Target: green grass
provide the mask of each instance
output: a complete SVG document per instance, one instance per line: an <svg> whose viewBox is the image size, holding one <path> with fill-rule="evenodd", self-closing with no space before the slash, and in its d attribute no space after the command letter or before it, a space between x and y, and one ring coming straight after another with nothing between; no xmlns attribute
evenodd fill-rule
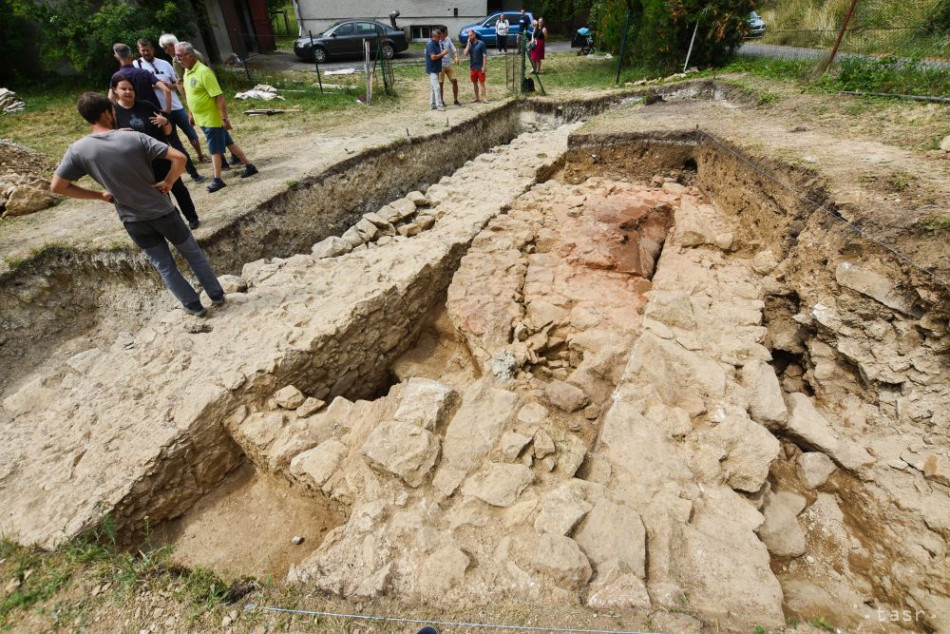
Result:
<svg viewBox="0 0 950 634"><path fill-rule="evenodd" d="M740 57L721 70L722 73L745 73L753 76L779 80L790 80L802 82L807 89L824 92L849 91L946 97L950 94L950 70L926 67L914 62L903 62L893 57L874 59L842 59L827 73L819 75L815 62L805 61Z"/></svg>
<svg viewBox="0 0 950 634"><path fill-rule="evenodd" d="M931 233L944 232L950 232L950 215L931 215L921 220L921 224L925 230Z"/></svg>
<svg viewBox="0 0 950 634"><path fill-rule="evenodd" d="M104 91L102 86L91 86L62 80L44 85L7 86L22 98L26 104L26 108L23 112L0 114L0 138L9 139L51 157L58 161L70 143L88 132L89 126L78 114L75 105L79 96L84 92L93 90Z"/></svg>
<svg viewBox="0 0 950 634"><path fill-rule="evenodd" d="M228 585L212 572L204 569L186 570L171 563L171 548L151 546L146 525L146 545L135 552L127 552L117 547L115 525L108 519L89 534L72 540L51 552L19 546L10 540L0 538L0 576L6 584L15 579L18 585L0 599L0 628L16 624L26 611L38 610L49 614L55 622L71 624L96 603L111 600L119 602L142 590L165 590L190 607L193 619L225 602L230 596ZM92 587L106 588L96 596L84 590ZM82 598L77 600L67 595L79 589ZM46 604L59 597L52 607Z"/></svg>

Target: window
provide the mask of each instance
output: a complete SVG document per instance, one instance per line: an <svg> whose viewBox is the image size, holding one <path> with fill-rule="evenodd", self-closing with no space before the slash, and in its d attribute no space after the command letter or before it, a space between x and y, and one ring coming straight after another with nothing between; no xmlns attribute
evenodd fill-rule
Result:
<svg viewBox="0 0 950 634"><path fill-rule="evenodd" d="M337 27L334 32L334 35L339 36L352 35L354 31L354 23L346 23Z"/></svg>
<svg viewBox="0 0 950 634"><path fill-rule="evenodd" d="M438 25L410 25L410 36L412 40L425 39L431 39L432 31L441 27Z"/></svg>
<svg viewBox="0 0 950 634"><path fill-rule="evenodd" d="M357 34L363 36L376 36L376 28L374 24L370 23L361 23L356 23Z"/></svg>

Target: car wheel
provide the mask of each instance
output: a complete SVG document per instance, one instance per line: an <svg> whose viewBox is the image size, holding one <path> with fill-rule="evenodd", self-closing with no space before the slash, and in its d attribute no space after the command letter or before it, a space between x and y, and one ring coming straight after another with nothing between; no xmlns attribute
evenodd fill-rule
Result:
<svg viewBox="0 0 950 634"><path fill-rule="evenodd" d="M313 55L314 55L314 59L317 63L322 64L326 62L328 58L326 51L320 47L315 47Z"/></svg>
<svg viewBox="0 0 950 634"><path fill-rule="evenodd" d="M383 43L381 49L383 58L387 60L392 60L395 56L395 52L394 48L391 44L387 43Z"/></svg>

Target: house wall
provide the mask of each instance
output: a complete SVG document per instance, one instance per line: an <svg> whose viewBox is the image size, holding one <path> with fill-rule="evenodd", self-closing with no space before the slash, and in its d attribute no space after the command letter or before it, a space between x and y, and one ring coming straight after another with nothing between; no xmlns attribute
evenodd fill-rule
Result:
<svg viewBox="0 0 950 634"><path fill-rule="evenodd" d="M486 0L451 0L445 1L421 0L296 0L301 34L306 34L309 30L316 34L322 32L339 20L350 18L372 18L388 24L390 12L396 10L401 12L396 25L409 33L412 25L444 25L449 27L451 33L455 33L463 27L485 17L488 13Z"/></svg>

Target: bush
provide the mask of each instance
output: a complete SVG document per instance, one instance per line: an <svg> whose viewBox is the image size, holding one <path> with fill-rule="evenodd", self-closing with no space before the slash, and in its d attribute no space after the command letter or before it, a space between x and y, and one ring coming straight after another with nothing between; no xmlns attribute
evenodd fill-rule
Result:
<svg viewBox="0 0 950 634"><path fill-rule="evenodd" d="M112 52L112 45L117 42L123 42L134 48L136 39L147 37L155 42L162 32L175 32L181 40L195 35L195 16L189 3L169 0L140 0L133 2L121 0L46 0L39 2L33 0L8 0L15 18L37 24L42 65L48 70L58 70L65 64L91 81L105 81L117 68Z"/></svg>
<svg viewBox="0 0 950 634"><path fill-rule="evenodd" d="M673 70L684 63L695 26L699 24L690 64L698 66L720 66L729 61L741 42L747 29L747 18L754 5L752 0L597 0L592 11L592 21L596 20L600 45L615 53L619 53L628 14L630 18L624 62L663 72Z"/></svg>

